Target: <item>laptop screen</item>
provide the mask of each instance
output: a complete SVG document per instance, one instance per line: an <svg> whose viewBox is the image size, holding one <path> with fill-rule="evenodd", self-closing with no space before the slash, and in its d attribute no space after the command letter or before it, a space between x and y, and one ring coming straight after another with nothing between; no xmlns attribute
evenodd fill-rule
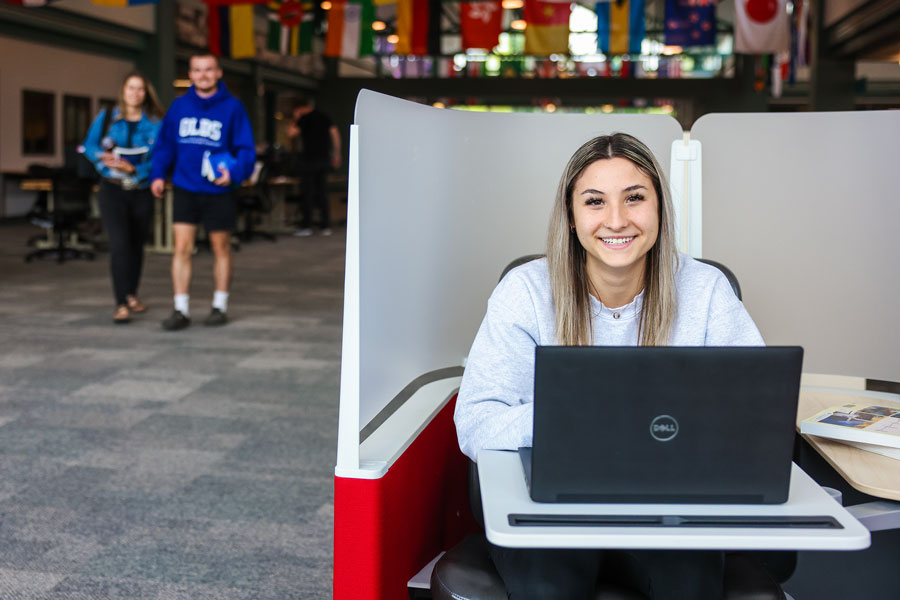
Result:
<svg viewBox="0 0 900 600"><path fill-rule="evenodd" d="M537 502L779 503L787 500L803 350L796 347L576 347L542 346L536 348L531 496Z"/></svg>

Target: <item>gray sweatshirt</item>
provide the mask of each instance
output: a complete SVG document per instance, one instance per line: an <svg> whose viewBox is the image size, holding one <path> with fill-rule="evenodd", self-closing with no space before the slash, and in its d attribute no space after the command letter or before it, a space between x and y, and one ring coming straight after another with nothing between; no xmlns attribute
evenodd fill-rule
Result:
<svg viewBox="0 0 900 600"><path fill-rule="evenodd" d="M494 290L488 302L488 307L469 354L456 405L455 420L461 450L473 460L481 449L513 449L532 445L534 350L536 345L557 345L554 309L546 259L538 259L510 271ZM675 278L677 309L669 344L675 346L753 346L764 345L761 335L742 303L738 300L724 275L716 268L682 254ZM638 322L643 296L643 292L624 307L608 308L591 296L594 344L605 346L635 346L638 342Z"/></svg>

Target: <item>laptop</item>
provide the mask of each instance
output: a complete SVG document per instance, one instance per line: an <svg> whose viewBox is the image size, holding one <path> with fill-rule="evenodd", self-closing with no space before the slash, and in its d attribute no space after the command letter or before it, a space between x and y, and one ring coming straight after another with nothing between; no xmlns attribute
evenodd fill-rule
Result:
<svg viewBox="0 0 900 600"><path fill-rule="evenodd" d="M539 502L738 504L774 504L786 502L788 495L803 351L801 347L590 347L540 346L536 348L533 448L520 449L532 500Z"/></svg>

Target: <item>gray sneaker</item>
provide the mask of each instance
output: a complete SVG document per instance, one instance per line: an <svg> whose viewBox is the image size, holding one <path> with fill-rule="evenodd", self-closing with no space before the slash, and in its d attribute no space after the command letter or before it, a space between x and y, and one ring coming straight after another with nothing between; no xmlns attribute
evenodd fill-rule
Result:
<svg viewBox="0 0 900 600"><path fill-rule="evenodd" d="M186 316L181 312L175 309L170 316L162 321L162 328L168 331L175 331L183 329L189 326L191 322L189 317Z"/></svg>
<svg viewBox="0 0 900 600"><path fill-rule="evenodd" d="M228 320L226 314L217 308L212 308L212 309L209 315L204 321L204 326L221 326L226 324Z"/></svg>

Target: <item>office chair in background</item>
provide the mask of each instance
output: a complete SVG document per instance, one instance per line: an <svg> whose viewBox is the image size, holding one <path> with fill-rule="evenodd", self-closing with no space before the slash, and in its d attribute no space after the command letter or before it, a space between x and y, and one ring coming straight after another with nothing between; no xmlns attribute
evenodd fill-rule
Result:
<svg viewBox="0 0 900 600"><path fill-rule="evenodd" d="M89 219L90 211L90 204L93 182L79 177L72 169L52 169L47 172L52 182L52 201L48 198L47 207L47 223L52 229L57 244L52 247L35 250L25 255L25 261L29 262L36 258L54 258L60 264L69 259L94 259L94 252L79 247L83 242L79 243L78 234L78 227Z"/></svg>
<svg viewBox="0 0 900 600"><path fill-rule="evenodd" d="M251 186L238 188L236 196L238 214L243 220L243 228L235 234L241 242L251 241L256 237L261 237L275 243L276 237L272 233L258 230L254 228L257 218L271 211L272 206L270 198L269 179L271 175L271 168L268 160L263 160L261 166Z"/></svg>

